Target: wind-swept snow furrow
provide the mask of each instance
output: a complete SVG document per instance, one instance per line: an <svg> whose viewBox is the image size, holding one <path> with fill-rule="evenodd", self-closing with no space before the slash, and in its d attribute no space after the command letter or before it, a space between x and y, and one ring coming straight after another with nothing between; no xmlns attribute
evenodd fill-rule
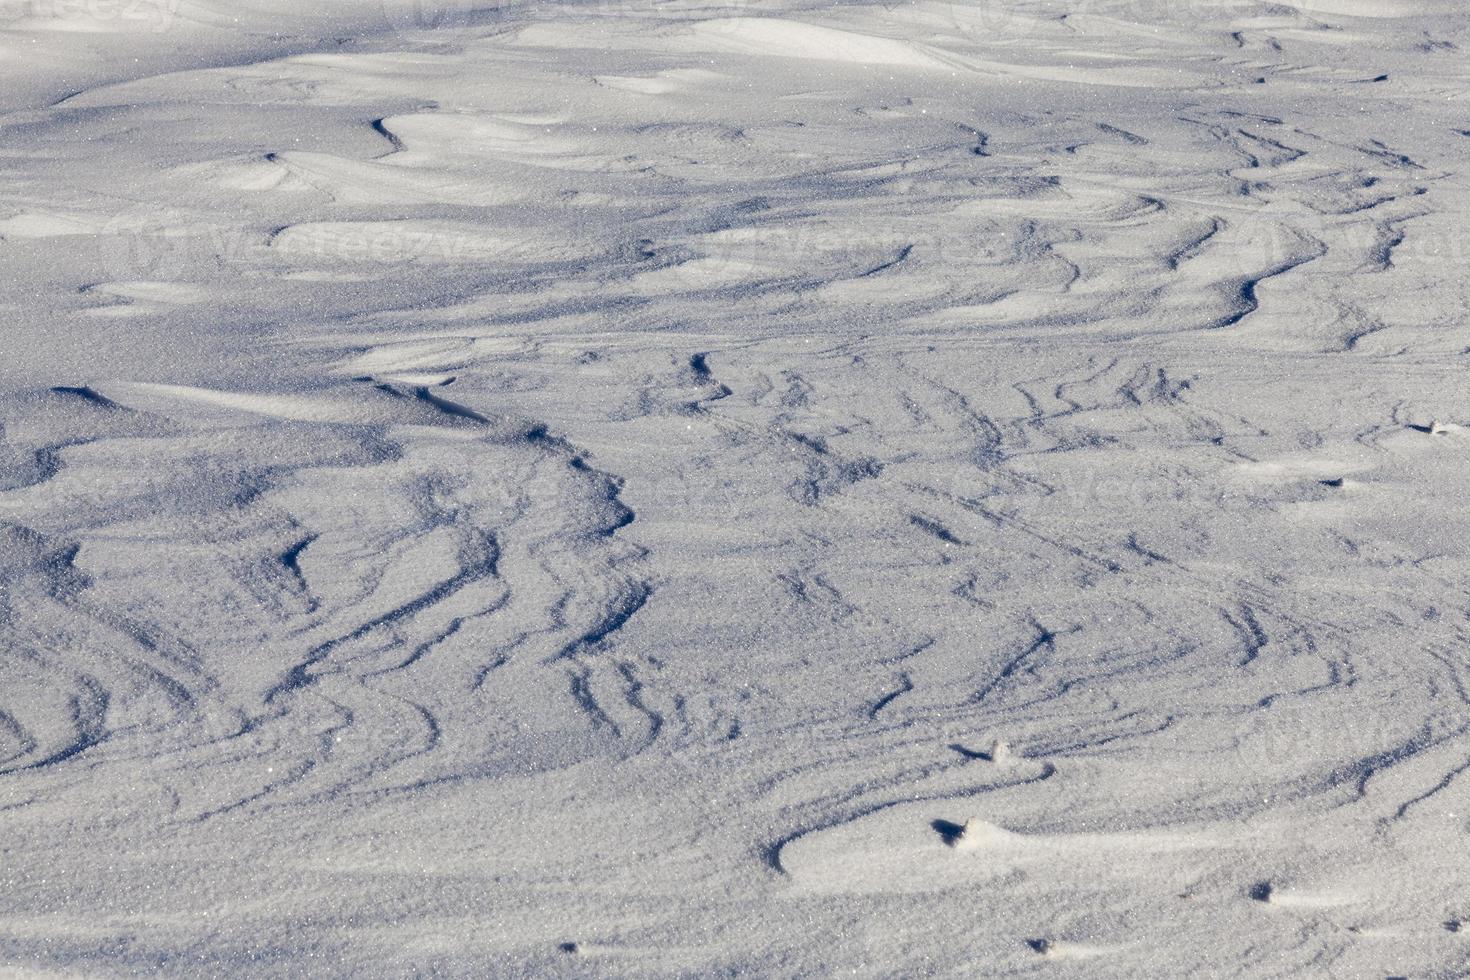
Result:
<svg viewBox="0 0 1470 980"><path fill-rule="evenodd" d="M395 446L389 455L341 455L362 432L354 410L334 407L329 398L293 403L286 422L252 421L280 414L273 400L188 392L184 399L205 405L207 423L269 435L279 424L343 426L342 434L296 445L294 463L279 462L248 490L219 502L253 516L229 536L206 495L191 520L200 532L214 535L213 555L194 546L194 578L256 597L260 605L224 606L206 614L185 602L154 596L150 627L192 633L230 621L241 640L269 643L271 652L225 682L220 693L254 740L299 728L304 700L325 695L338 705L321 716L327 727L300 739L296 764L277 756L279 777L243 783L233 802L218 784L200 812L218 815L249 801L313 800L332 787L383 785L383 773L414 758L433 758L442 744L464 752L461 731L474 716L442 699L455 688L467 692L483 684L484 664L508 662L528 622L519 597L522 587L540 589L538 566L571 568L605 550L620 560L627 556L615 541L598 545L632 517L617 501L615 480L588 467L579 454L535 425L506 427L440 396L425 399L453 430L465 419L498 433L439 442L430 429L387 428L373 438ZM241 729L186 731L195 716L194 695L163 674L150 681L177 703L152 736L129 720L131 696L122 680L77 673L83 692L57 709L63 727L76 733L47 752L21 713L7 711L27 752L11 757L50 765L87 753L105 739L122 739L133 755L151 740L185 738L198 760L214 740ZM546 628L566 649L591 650L637 611L648 591L637 583L607 613L585 623L576 599ZM311 491L314 484L341 493L346 474L361 474L360 485L394 490L382 502L364 502L348 525ZM62 597L80 594L104 624L124 614L117 595L89 590L90 580L74 574ZM190 653L190 671L225 672L237 641L203 645ZM426 725L431 737L414 748L391 733L402 724L376 721L400 711L394 704L411 708L405 724ZM496 461L488 472L524 466L534 482L520 486L493 479L476 489L479 458ZM138 568L169 564L172 532L158 529ZM59 495L12 497L32 516L46 522L51 504L69 500L64 487ZM99 575L111 567L106 550L84 534L81 549ZM425 702L415 678L424 673L453 683ZM594 577L552 571L552 581L577 590L595 583ZM382 535L383 554L362 553L353 542L363 535ZM63 677L70 668L47 655L35 662ZM482 624L503 614L514 618L508 629L486 631ZM498 633L497 653L475 649L475 640ZM73 459L60 475L73 480L90 471ZM177 422L189 419L188 410L161 403ZM608 572L615 591L625 588L626 572ZM166 454L172 445L164 438L147 447L154 454ZM105 437L84 448L94 455L112 446ZM265 681L274 660L284 680ZM555 671L544 669L546 685L556 685ZM308 751L314 743L331 746L319 754ZM152 482L171 478L166 467Z"/></svg>

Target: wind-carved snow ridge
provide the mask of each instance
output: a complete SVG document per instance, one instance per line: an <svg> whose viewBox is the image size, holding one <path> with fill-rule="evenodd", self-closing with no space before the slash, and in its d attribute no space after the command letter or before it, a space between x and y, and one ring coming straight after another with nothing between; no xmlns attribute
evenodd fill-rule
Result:
<svg viewBox="0 0 1470 980"><path fill-rule="evenodd" d="M405 788L513 757L520 766L543 751L530 741L564 742L542 764L556 765L617 748L592 731L612 712L579 692L593 683L636 700L637 671L626 663L600 664L596 652L641 604L648 587L626 567L639 553L614 535L633 518L617 497L618 482L536 423L488 417L422 387L409 396L362 384L308 396L240 394L193 387L115 384L91 400L98 412L157 416L186 433L94 441L61 450L51 478L7 495L8 531L20 560L8 616L13 652L5 715L14 745L8 767L50 767L85 750L93 763L158 756L158 778L171 787L174 816L203 816L250 802L278 803ZM36 718L38 684L64 698L65 711ZM230 777L199 793L183 788L226 760ZM537 678L538 695L501 690L500 674ZM583 653L572 672L542 665L550 650ZM81 630L70 659L43 638ZM56 521L75 529L65 546L37 531ZM131 587L150 580L184 586L159 591ZM105 644L95 663L73 659ZM524 724L538 735L509 736Z"/></svg>
<svg viewBox="0 0 1470 980"><path fill-rule="evenodd" d="M1470 444L1464 10L1446 0L1141 3L1125 0L869 3L356 3L310 9L186 0L134 22L115 4L0 6L0 790L0 974L758 975L1459 976L1470 972L1470 593Z"/></svg>

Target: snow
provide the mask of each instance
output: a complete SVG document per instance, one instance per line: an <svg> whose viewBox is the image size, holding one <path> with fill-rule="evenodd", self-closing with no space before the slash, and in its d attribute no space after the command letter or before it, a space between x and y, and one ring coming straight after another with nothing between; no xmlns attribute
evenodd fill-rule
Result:
<svg viewBox="0 0 1470 980"><path fill-rule="evenodd" d="M999 0L825 5L796 0L539 2L27 2L0 7L0 975L261 975L1460 976L1470 973L1470 442L1466 14L1448 0Z"/></svg>

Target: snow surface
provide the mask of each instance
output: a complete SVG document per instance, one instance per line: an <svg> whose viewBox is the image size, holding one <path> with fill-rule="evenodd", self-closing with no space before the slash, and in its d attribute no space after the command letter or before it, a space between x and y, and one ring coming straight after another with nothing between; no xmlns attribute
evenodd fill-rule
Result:
<svg viewBox="0 0 1470 980"><path fill-rule="evenodd" d="M1460 0L928 0L830 5L791 0L599 0L478 5L478 0L0 0L0 974L11 975L1450 977L1470 975L1470 229L1470 32Z"/></svg>

